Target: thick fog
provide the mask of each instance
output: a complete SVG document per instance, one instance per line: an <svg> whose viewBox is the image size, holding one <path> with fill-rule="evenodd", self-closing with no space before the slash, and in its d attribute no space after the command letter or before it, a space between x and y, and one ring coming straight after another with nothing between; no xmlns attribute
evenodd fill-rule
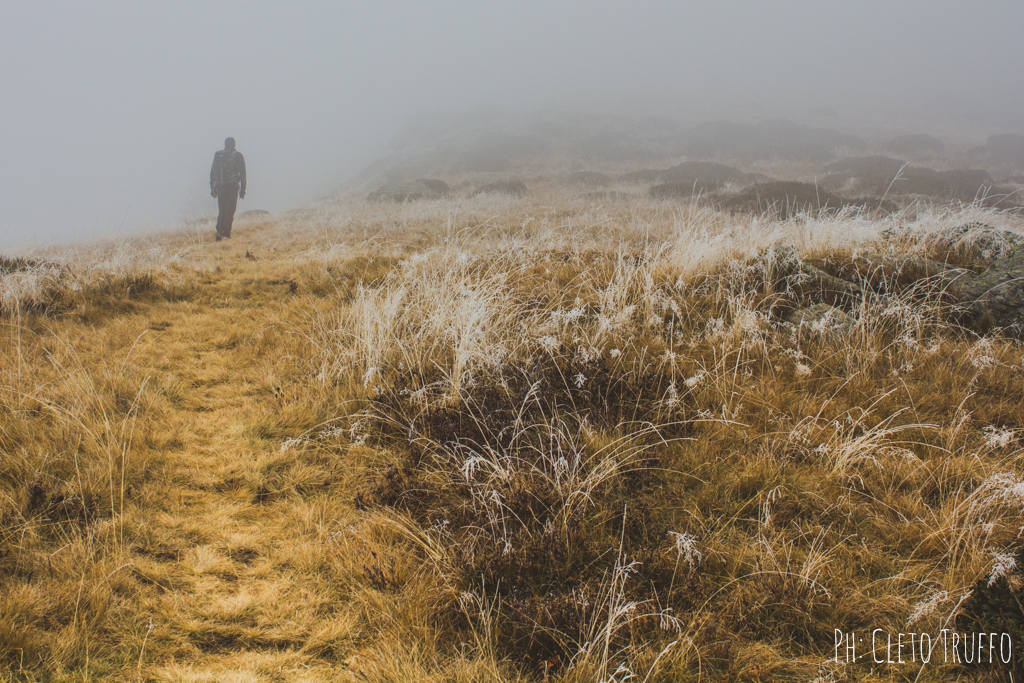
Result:
<svg viewBox="0 0 1024 683"><path fill-rule="evenodd" d="M0 249L25 243L124 235L216 211L207 187L210 161L226 136L234 136L249 165L249 189L239 208L288 209L321 197L382 153L407 117L421 111L450 112L486 106L518 111L651 114L695 122L708 117L754 120L825 107L841 112L847 125L935 133L972 140L994 132L1023 132L1024 80L1024 4L1016 0L803 1L633 2L600 0L430 3L414 1L284 3L184 1L139 3L96 0L84 2L4 2L0 7Z"/></svg>

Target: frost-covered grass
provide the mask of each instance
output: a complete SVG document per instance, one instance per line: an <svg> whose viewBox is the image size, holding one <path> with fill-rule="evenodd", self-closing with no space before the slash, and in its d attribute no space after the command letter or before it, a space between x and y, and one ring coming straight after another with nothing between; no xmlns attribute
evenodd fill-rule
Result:
<svg viewBox="0 0 1024 683"><path fill-rule="evenodd" d="M0 315L31 311L61 313L91 305L101 314L104 307L116 306L113 300L130 300L159 292L172 295L186 286L187 272L199 266L203 258L201 250L193 235L173 234L154 239L141 239L68 247L48 247L17 257L0 257Z"/></svg>
<svg viewBox="0 0 1024 683"><path fill-rule="evenodd" d="M977 270L1007 249L984 225L1020 232L1018 219L976 206L939 208L885 217L849 211L774 220L646 199L600 203L578 201L554 188L524 200L489 197L392 205L346 200L238 227L231 244L179 235L69 256L32 255L43 262L0 276L11 294L4 312L0 439L6 461L0 476L1 543L0 663L25 667L20 676L81 678L91 667L146 678L210 679L235 666L255 679L304 674L309 680L830 680L917 676L918 670L833 667L834 630L933 633L950 625L972 587L1012 573L1024 518L1024 352L1015 340L958 327L939 286L905 286L898 276L863 273L864 297L827 295L788 265L792 254L830 273L849 273L862 255L921 256ZM188 514L205 515L192 534L250 539L251 564L221 556L214 541L188 548L176 530L198 524ZM174 507L165 472L196 478L196 508ZM786 322L789 313L824 298L841 309L809 325ZM177 376L212 358L221 364L184 383ZM919 680L946 680L958 671L932 664ZM192 419L207 420L208 443L187 431ZM121 345L134 325L157 333ZM169 457L168 471L141 466Z"/></svg>
<svg viewBox="0 0 1024 683"><path fill-rule="evenodd" d="M940 292L923 288L867 293L861 300L840 302L847 316L798 327L783 320L787 311L818 300L814 290L779 267L779 247L794 246L801 258L833 271L859 254L917 255L978 268L1009 245L992 245L982 225L1015 229L1012 218L970 206L878 219L852 212L801 217L784 222L720 214L700 207L653 203L547 208L515 201L488 216L477 207L438 203L391 208L379 225L398 263L385 279L355 285L307 327L316 351L310 359L310 378L362 387L366 407L348 418L347 443L375 452L356 497L368 524L399 531L391 544L369 543L374 558L402 557L398 564L422 563L415 576L386 581L370 572L372 590L418 590L416 602L435 626L429 645L441 659L497 672L569 680L626 680L729 675L741 678L813 678L831 651L833 629L939 630L978 579L1004 570L1024 519L1017 428L1023 418L1024 356L1017 342L967 331L951 322Z"/></svg>

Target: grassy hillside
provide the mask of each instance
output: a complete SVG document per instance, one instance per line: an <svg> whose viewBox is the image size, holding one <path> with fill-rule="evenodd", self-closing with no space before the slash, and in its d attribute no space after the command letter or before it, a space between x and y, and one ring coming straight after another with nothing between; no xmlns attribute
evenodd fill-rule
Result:
<svg viewBox="0 0 1024 683"><path fill-rule="evenodd" d="M230 243L184 231L134 243L2 261L0 280L0 680L312 681L943 680L998 672L933 661L880 666L835 663L834 629L861 634L968 630L972 590L1010 571L1024 525L1024 475L1018 430L1024 421L1024 350L1013 338L962 328L937 282L903 283L899 273L862 272L865 295L852 299L790 274L788 252L832 274L850 273L864 253L919 256L979 270L999 254L984 225L1024 232L1019 218L972 206L882 217L850 210L775 220L650 199L585 203L551 190L523 199L494 196L390 205L350 201L238 224ZM794 325L803 307L825 301L838 307L822 319Z"/></svg>

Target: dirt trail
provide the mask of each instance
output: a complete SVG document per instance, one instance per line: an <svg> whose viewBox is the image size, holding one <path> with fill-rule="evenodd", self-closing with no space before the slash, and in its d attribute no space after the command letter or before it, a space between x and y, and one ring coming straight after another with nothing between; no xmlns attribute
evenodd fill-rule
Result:
<svg viewBox="0 0 1024 683"><path fill-rule="evenodd" d="M258 425L282 400L274 364L286 355L271 339L293 305L282 266L248 262L242 244L221 248L222 266L204 282L200 296L180 302L156 304L137 317L150 330L133 362L167 390L173 409L160 416L163 428L173 431L173 449L165 453L164 470L152 477L127 517L135 520L135 544L132 550L138 576L151 587L140 597L153 617L139 669L146 680L202 681L294 680L298 667L309 673L309 659L303 651L319 624L332 618L331 598L317 575L296 567L318 526L294 519L307 513L302 502L275 499L275 486L288 479L287 467L294 467L294 456L282 458L281 439L262 436Z"/></svg>

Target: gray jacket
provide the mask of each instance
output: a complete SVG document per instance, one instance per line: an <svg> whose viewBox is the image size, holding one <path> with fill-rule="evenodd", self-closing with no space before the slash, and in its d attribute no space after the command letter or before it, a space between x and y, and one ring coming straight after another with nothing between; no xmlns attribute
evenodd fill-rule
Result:
<svg viewBox="0 0 1024 683"><path fill-rule="evenodd" d="M246 187L246 169L243 155L236 150L225 149L216 152L211 169L210 178L211 190L218 190L223 187L237 187L244 194Z"/></svg>

